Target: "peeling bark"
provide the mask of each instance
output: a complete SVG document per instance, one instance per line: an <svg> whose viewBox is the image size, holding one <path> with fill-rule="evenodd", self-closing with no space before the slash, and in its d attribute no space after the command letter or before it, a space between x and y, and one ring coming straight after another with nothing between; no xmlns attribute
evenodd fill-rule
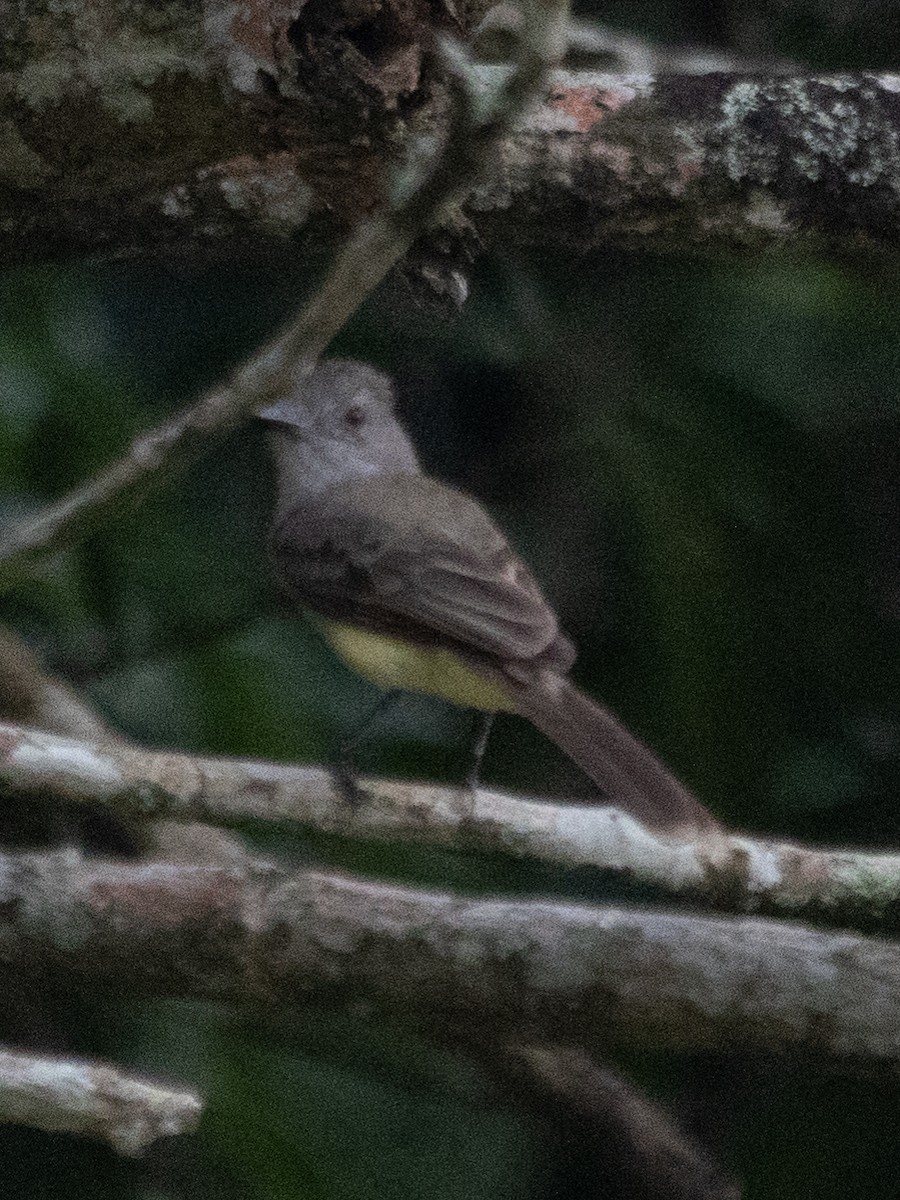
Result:
<svg viewBox="0 0 900 1200"><path fill-rule="evenodd" d="M405 154L440 131L447 102L431 49L432 29L458 30L460 24L439 0L393 0L375 5L295 0L191 3L110 5L90 0L60 6L46 3L0 6L0 261L4 265L94 254L194 248L286 237L323 250L336 232L378 208L393 169ZM709 250L811 241L849 251L896 248L900 234L900 76L611 75L562 71L503 147L495 177L470 198L466 211L477 237L519 243L555 241L580 250L613 241L655 248L691 245ZM480 67L485 88L502 76L504 67Z"/></svg>

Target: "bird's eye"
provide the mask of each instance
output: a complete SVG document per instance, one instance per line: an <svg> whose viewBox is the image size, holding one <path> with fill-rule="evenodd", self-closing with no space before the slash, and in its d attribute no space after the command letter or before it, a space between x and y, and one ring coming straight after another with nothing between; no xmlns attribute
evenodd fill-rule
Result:
<svg viewBox="0 0 900 1200"><path fill-rule="evenodd" d="M365 419L365 414L364 409L360 406L352 406L344 413L344 425L349 429L354 430L359 428L363 423Z"/></svg>

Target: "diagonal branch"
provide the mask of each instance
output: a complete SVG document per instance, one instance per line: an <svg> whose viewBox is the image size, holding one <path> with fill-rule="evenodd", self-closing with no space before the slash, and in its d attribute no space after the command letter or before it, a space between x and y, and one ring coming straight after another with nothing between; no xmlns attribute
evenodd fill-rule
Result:
<svg viewBox="0 0 900 1200"><path fill-rule="evenodd" d="M566 0L529 0L516 68L499 80L486 96L478 85L475 71L461 50L453 54L458 86L448 125L437 152L413 161L389 208L361 225L343 247L322 285L294 320L227 378L173 418L137 437L122 457L68 495L6 531L0 542L0 589L13 586L19 573L28 569L35 557L68 543L90 530L127 495L162 479L164 472L181 468L246 415L286 385L304 359L310 366L420 233L447 215L487 171L494 149L509 132L536 93L549 67L560 55L567 14Z"/></svg>
<svg viewBox="0 0 900 1200"><path fill-rule="evenodd" d="M562 867L616 872L674 895L700 899L725 909L811 916L834 924L897 930L900 910L900 854L820 849L735 836L716 841L673 844L657 838L625 814L613 808L565 804L483 790L473 796L469 790L398 781L364 780L365 804L349 805L330 772L321 768L151 751L138 747L73 740L9 724L0 724L0 784L7 792L42 803L73 799L101 803L126 822L153 816L237 826L247 821L286 822L350 838L402 841L531 859Z"/></svg>
<svg viewBox="0 0 900 1200"><path fill-rule="evenodd" d="M9 628L0 624L0 719L45 730L59 734L101 743L123 739L104 720L88 701L61 679L46 674L34 652Z"/></svg>
<svg viewBox="0 0 900 1200"><path fill-rule="evenodd" d="M701 75L713 73L794 73L801 67L797 61L772 56L751 58L734 51L701 46L681 46L657 44L651 40L589 19L573 18L568 27L566 65L627 74L668 74ZM509 57L522 22L521 10L515 4L502 0L487 10L473 32L473 44L480 60L488 62L503 61Z"/></svg>
<svg viewBox="0 0 900 1200"><path fill-rule="evenodd" d="M579 1046L554 1043L514 1042L505 1047L506 1063L501 1069L522 1100L572 1144L574 1153L592 1164L585 1177L594 1181L597 1196L617 1195L638 1196L643 1200L739 1200L742 1191L713 1161L708 1153L678 1125L671 1115L622 1075Z"/></svg>

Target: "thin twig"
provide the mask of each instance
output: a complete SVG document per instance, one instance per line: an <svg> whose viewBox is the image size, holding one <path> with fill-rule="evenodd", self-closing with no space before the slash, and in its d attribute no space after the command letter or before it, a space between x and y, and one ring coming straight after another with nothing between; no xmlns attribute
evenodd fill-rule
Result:
<svg viewBox="0 0 900 1200"><path fill-rule="evenodd" d="M203 1110L200 1098L192 1092L180 1091L130 1075L115 1067L71 1058L38 1056L2 1050L0 1054L0 1122L21 1124L49 1132L63 1132L101 1139L122 1155L140 1155L158 1138L194 1132Z"/></svg>
<svg viewBox="0 0 900 1200"><path fill-rule="evenodd" d="M732 51L712 47L664 45L589 19L573 18L568 25L565 61L567 66L591 67L637 74L669 74L702 75L711 73L762 72L773 74L797 71L801 65L796 61L775 56L752 58ZM517 4L503 0L489 9L473 31L473 47L481 61L502 62L511 58L522 23L522 12Z"/></svg>
<svg viewBox="0 0 900 1200"><path fill-rule="evenodd" d="M323 284L293 321L222 382L176 416L137 437L122 457L66 496L9 529L0 543L0 588L10 588L36 557L81 537L128 494L159 479L165 472L182 467L224 432L282 388L304 360L311 366L326 346L418 236L457 204L488 169L493 149L510 130L538 89L548 68L559 58L567 14L566 0L529 0L516 68L487 99L479 92L475 70L467 71L465 55L457 53L458 85L446 137L438 152L418 159L390 208L359 227L341 251Z"/></svg>
<svg viewBox="0 0 900 1200"><path fill-rule="evenodd" d="M307 828L353 838L436 845L467 852L498 853L564 867L616 872L674 895L702 899L723 909L808 916L838 924L891 931L900 925L900 854L857 850L821 849L738 836L695 843L671 843L653 835L624 813L611 808L553 802L537 798L400 781L364 780L365 803L350 806L330 771L317 767L198 756L74 740L9 724L0 724L0 785L10 793L42 803L76 799L104 804L123 820L156 817L238 826L248 820L297 823Z"/></svg>

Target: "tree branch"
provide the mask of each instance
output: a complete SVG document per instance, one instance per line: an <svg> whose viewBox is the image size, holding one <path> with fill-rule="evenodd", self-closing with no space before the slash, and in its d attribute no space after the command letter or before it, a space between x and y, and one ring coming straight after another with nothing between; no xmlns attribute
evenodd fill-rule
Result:
<svg viewBox="0 0 900 1200"><path fill-rule="evenodd" d="M239 11L172 0L164 21L149 0L105 12L103 22L77 24L69 7L36 0L42 20L8 15L0 47L0 259L5 263L224 243L232 254L236 245L303 234L305 246L332 247L337 231L366 218L382 204L384 176L402 148L415 158L445 129L445 90L432 53L432 7L423 0L384 0L383 49L375 63L366 53L366 7L337 0L329 8L330 29L312 23L302 0L262 0ZM900 228L900 76L888 74L617 74L589 70L560 72L512 133L503 133L492 183L474 193L465 211L479 239L584 248L614 242L656 249L694 245L706 250L776 244L839 245L843 254L897 248ZM495 85L504 68L484 64L477 73L482 87Z"/></svg>
<svg viewBox="0 0 900 1200"><path fill-rule="evenodd" d="M0 784L8 793L45 803L71 799L101 803L126 822L149 817L237 826L249 820L293 822L312 829L352 838L415 842L471 852L499 853L564 867L616 872L674 895L707 901L725 909L810 917L842 925L889 931L900 927L900 854L820 849L735 836L703 842L673 844L657 837L615 808L559 803L483 790L474 796L466 789L384 780L364 780L365 804L349 805L330 772L321 768L151 751L129 745L105 745L63 738L32 729L0 724Z"/></svg>
<svg viewBox="0 0 900 1200"><path fill-rule="evenodd" d="M880 940L751 918L729 920L554 901L487 899L422 891L316 871L289 874L251 864L244 870L156 863L121 864L77 859L70 854L0 856L0 931L5 969L80 984L134 987L138 992L273 1007L283 1015L319 1003L333 1012L367 1012L458 1039L494 1037L568 1041L595 1047L652 1045L665 1049L751 1048L821 1054L839 1065L900 1066L900 947Z"/></svg>
<svg viewBox="0 0 900 1200"><path fill-rule="evenodd" d="M194 1132L199 1124L203 1104L194 1093L175 1090L137 1078L113 1067L69 1058L49 1058L0 1050L0 1122L22 1124L48 1132L63 1132L101 1139L122 1155L140 1155L158 1138Z"/></svg>
<svg viewBox="0 0 900 1200"><path fill-rule="evenodd" d="M697 248L704 251L808 246L848 254L897 249L900 212L900 74L774 76L737 74L624 76L587 72L562 72L555 75L543 106L534 112L513 145L505 146L495 176L470 199L484 236L546 244L552 240L579 250L611 242L654 250Z"/></svg>
<svg viewBox="0 0 900 1200"><path fill-rule="evenodd" d="M0 719L98 743L123 740L104 720L88 701L61 679L47 674L36 656L12 630L0 624Z"/></svg>
<svg viewBox="0 0 900 1200"><path fill-rule="evenodd" d="M140 750L112 728L82 695L62 680L45 672L36 655L8 628L0 626L0 719L34 727L44 731L88 740L99 746L116 745L123 750L129 747L140 754ZM209 862L235 862L243 856L243 846L237 836L201 822L150 821L111 814L121 827L120 832L125 845L148 856L174 861ZM75 822L68 831L57 829L55 833L68 832L73 841L80 842L82 831ZM10 813L7 807L2 816L14 826L16 814ZM100 849L110 852L109 842ZM2 830L9 837L9 825Z"/></svg>
<svg viewBox="0 0 900 1200"><path fill-rule="evenodd" d="M624 1076L586 1052L582 1047L555 1043L511 1043L506 1048L508 1082L532 1101L532 1107L568 1141L576 1143L572 1154L591 1160L592 1168L583 1174L594 1182L597 1196L617 1195L638 1196L643 1200L739 1200L741 1189L719 1169L704 1148L682 1130L662 1106L654 1102Z"/></svg>
<svg viewBox="0 0 900 1200"><path fill-rule="evenodd" d="M690 75L716 73L796 74L802 69L799 62L780 58L751 58L733 51L701 46L677 46L663 45L590 19L573 18L568 25L565 65L626 74L679 74ZM480 59L489 62L507 61L514 53L515 39L522 22L521 10L516 4L502 0L488 9L473 32L473 45Z"/></svg>

